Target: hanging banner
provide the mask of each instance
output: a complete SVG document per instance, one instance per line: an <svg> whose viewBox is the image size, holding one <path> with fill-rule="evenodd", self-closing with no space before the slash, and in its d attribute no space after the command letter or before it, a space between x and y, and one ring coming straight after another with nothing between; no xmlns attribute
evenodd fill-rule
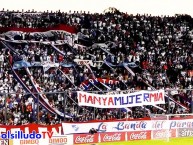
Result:
<svg viewBox="0 0 193 145"><path fill-rule="evenodd" d="M92 66L93 66L93 64L92 60L86 60L78 59L74 59L74 63L75 62L79 65L83 65L88 64Z"/></svg>
<svg viewBox="0 0 193 145"><path fill-rule="evenodd" d="M5 34L9 35L11 34L12 36L15 32L16 31L20 31L29 33L36 32L36 33L39 32L44 32L56 30L54 31L58 30L56 31L63 31L67 33L77 33L77 31L75 27L62 24L58 25L54 27L42 28L25 28L9 27L0 27L0 32L8 32Z"/></svg>
<svg viewBox="0 0 193 145"><path fill-rule="evenodd" d="M44 70L44 72L45 72L51 68L56 67L58 68L59 67L59 63L55 63L50 61L45 61L43 62L34 62L30 64L33 66L42 66Z"/></svg>
<svg viewBox="0 0 193 145"><path fill-rule="evenodd" d="M85 81L80 84L80 88L84 89L82 90L87 90L91 85L91 83L95 85L99 83L108 84L117 84L120 82L117 80L113 80L100 78L96 78L94 79L90 79Z"/></svg>
<svg viewBox="0 0 193 145"><path fill-rule="evenodd" d="M165 104L165 100L164 96L165 94L164 90L158 90L154 91L142 91L126 94L104 95L98 94L87 93L82 91L78 91L78 102L79 106L87 106L101 108L118 108L131 107L147 105Z"/></svg>

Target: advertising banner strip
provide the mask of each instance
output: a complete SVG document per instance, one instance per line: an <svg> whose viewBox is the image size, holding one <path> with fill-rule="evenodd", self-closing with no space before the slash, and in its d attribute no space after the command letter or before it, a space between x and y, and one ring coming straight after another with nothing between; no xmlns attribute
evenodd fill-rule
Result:
<svg viewBox="0 0 193 145"><path fill-rule="evenodd" d="M161 139L165 138L169 128L169 134L170 138L181 137L189 137L193 136L193 119L184 119L180 120L157 120L153 121L149 120L144 120L138 121L140 120L126 121L103 122L85 123L65 123L56 125L44 126L45 125L30 124L22 126L8 126L0 125L0 134L6 133L9 138L9 131L14 134L15 133L20 133L17 131L21 130L28 134L29 134L29 139L18 138L13 140L2 138L6 136L4 135L0 138L0 142L8 145L17 144L49 144L47 145L56 144L65 144L69 145L76 144L88 144L106 142L128 141L139 140ZM30 132L34 133L34 129L38 133L42 135L43 137L39 139L32 139L32 136L30 136ZM97 129L99 129L99 132L93 135L89 134L89 129L93 127L93 126ZM65 133L70 133L73 135L60 135L63 134L61 130L65 131ZM83 128L80 127L83 126Z"/></svg>
<svg viewBox="0 0 193 145"><path fill-rule="evenodd" d="M160 130L174 129L183 128L193 128L193 119L185 119L183 120L153 120L155 121L149 120L142 120L134 121L136 120L130 121L122 121L106 122L102 122L84 123L62 123L62 128L64 128L64 134L69 134L84 133L88 133L91 128L95 127L95 129L98 129L98 132L117 132L134 131L157 130L155 131Z"/></svg>
<svg viewBox="0 0 193 145"><path fill-rule="evenodd" d="M87 106L101 108L118 108L131 107L147 105L165 104L165 100L164 96L165 94L164 90L159 90L157 91L142 91L126 94L119 94L111 95L101 94L94 94L81 91L78 91L78 104L81 106Z"/></svg>
<svg viewBox="0 0 193 145"><path fill-rule="evenodd" d="M131 141L144 140L159 139L166 135L166 130L153 132L149 130L145 130L147 131L139 131L121 132L115 132L97 133L92 135L90 134L74 134L73 141L74 144L91 144L98 143L115 142ZM171 130L170 131L170 138L174 138L177 137L176 130L177 129L173 129Z"/></svg>
<svg viewBox="0 0 193 145"><path fill-rule="evenodd" d="M99 130L97 131L101 133L110 132L117 132L142 131L153 130L155 131L171 129L181 129L178 131L182 133L179 133L183 135L180 136L185 136L184 134L193 134L192 131L189 130L193 128L193 119L178 119L176 118L172 120L158 120L138 119L139 120L134 119L126 121L127 120L107 121L84 122L78 123L63 123L55 125L46 125L30 124L18 126L9 125L9 126L4 125L0 125L0 134L7 133L15 133L21 131L23 131L23 133L32 133L35 131L36 133L49 132L53 132L53 135L61 135L73 134L88 133L90 129L94 127L94 128Z"/></svg>

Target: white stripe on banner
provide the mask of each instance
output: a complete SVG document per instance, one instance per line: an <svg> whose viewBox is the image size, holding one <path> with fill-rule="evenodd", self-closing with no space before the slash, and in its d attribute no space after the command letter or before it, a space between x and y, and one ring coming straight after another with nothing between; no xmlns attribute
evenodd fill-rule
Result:
<svg viewBox="0 0 193 145"><path fill-rule="evenodd" d="M128 108L122 108L121 110L125 112L132 112L132 110Z"/></svg>
<svg viewBox="0 0 193 145"><path fill-rule="evenodd" d="M38 98L34 95L35 94L30 91L30 90L23 82L19 77L15 71L15 70L12 69L13 73L14 74L16 78L19 82L27 91L28 92L33 96L33 98L37 99ZM45 107L47 106L43 103L45 102L42 102L40 99L39 102L45 109L54 114L55 113L51 110L49 109L51 108Z"/></svg>
<svg viewBox="0 0 193 145"><path fill-rule="evenodd" d="M111 90L111 88L103 83L101 81L100 84L101 84L109 90Z"/></svg>
<svg viewBox="0 0 193 145"><path fill-rule="evenodd" d="M102 90L94 84L94 82L89 79L90 84L92 85L100 91L102 92Z"/></svg>
<svg viewBox="0 0 193 145"><path fill-rule="evenodd" d="M60 69L57 69L69 80L74 87L76 87L76 86L66 74Z"/></svg>
<svg viewBox="0 0 193 145"><path fill-rule="evenodd" d="M151 114L150 110L142 106L142 108L143 108L147 111L149 115ZM162 109L163 109L163 108L162 107Z"/></svg>
<svg viewBox="0 0 193 145"><path fill-rule="evenodd" d="M122 65L129 71L132 76L135 76L135 73L125 64Z"/></svg>
<svg viewBox="0 0 193 145"><path fill-rule="evenodd" d="M103 51L112 56L116 56L105 49L101 47L100 47Z"/></svg>
<svg viewBox="0 0 193 145"><path fill-rule="evenodd" d="M85 62L83 62L86 67L90 70L94 77L95 79L95 76L92 70L89 65Z"/></svg>
<svg viewBox="0 0 193 145"><path fill-rule="evenodd" d="M109 68L111 68L114 72L114 68L111 67L105 59L104 62Z"/></svg>
<svg viewBox="0 0 193 145"><path fill-rule="evenodd" d="M57 47L52 44L50 45L59 53L64 56L66 56L66 54L58 49Z"/></svg>

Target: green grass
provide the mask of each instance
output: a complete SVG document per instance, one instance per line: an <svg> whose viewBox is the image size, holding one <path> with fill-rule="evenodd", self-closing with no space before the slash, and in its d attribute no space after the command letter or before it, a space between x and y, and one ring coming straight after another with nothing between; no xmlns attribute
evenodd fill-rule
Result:
<svg viewBox="0 0 193 145"><path fill-rule="evenodd" d="M115 142L103 143L95 144L98 145L193 145L193 137L191 138L180 138L170 139L170 141L169 142L162 140L149 140L135 141L119 142Z"/></svg>

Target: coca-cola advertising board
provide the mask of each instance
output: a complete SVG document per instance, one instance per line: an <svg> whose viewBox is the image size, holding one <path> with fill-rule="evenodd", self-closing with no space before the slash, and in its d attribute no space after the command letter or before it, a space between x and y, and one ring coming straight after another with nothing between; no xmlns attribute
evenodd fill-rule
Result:
<svg viewBox="0 0 193 145"><path fill-rule="evenodd" d="M87 144L98 143L99 139L98 141L99 135L98 133L96 134L92 134L94 135L88 134L74 134L74 138L73 141L74 139L74 144Z"/></svg>
<svg viewBox="0 0 193 145"><path fill-rule="evenodd" d="M128 141L137 140L150 140L151 138L151 131L137 131L133 132L127 132L127 139Z"/></svg>
<svg viewBox="0 0 193 145"><path fill-rule="evenodd" d="M115 132L111 133L112 132L108 133L100 133L100 139L99 137L100 142L114 142L125 141L126 137L125 139L125 132Z"/></svg>
<svg viewBox="0 0 193 145"><path fill-rule="evenodd" d="M181 128L177 130L178 134L178 137L192 137L193 135L193 128Z"/></svg>
<svg viewBox="0 0 193 145"><path fill-rule="evenodd" d="M177 129L172 129L170 130L168 131L170 132L167 131L169 130L157 130L152 131L152 139L160 139L167 138L168 137L168 132L169 133L169 135L170 138L174 138L177 137L176 130Z"/></svg>

